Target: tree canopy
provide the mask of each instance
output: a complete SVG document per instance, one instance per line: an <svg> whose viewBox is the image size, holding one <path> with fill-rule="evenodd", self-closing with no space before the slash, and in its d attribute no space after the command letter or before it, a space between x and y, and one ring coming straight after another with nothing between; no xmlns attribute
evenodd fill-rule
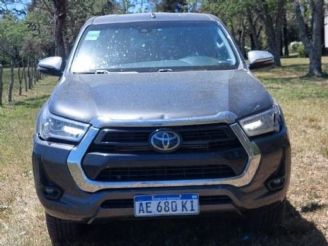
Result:
<svg viewBox="0 0 328 246"><path fill-rule="evenodd" d="M53 55L59 55L66 58L72 47L79 30L85 21L92 16L112 14L135 13L149 11L190 12L190 11L211 13L221 18L232 34L244 55L251 49L267 49L274 55L276 65L281 66L280 58L294 52L294 50L290 50L290 43L294 41L302 41L304 45L304 51L298 53L309 56L312 61L316 58L316 62L311 62L312 66L322 66L318 62L322 54L318 52L323 48L322 36L323 26L323 0L313 0L309 1L301 0L288 1L284 0L156 0L29 0L0 0L0 62L8 66L12 61L20 63L26 61L27 57L38 59L42 57ZM317 68L315 73L311 72L308 74L320 76L322 70Z"/></svg>

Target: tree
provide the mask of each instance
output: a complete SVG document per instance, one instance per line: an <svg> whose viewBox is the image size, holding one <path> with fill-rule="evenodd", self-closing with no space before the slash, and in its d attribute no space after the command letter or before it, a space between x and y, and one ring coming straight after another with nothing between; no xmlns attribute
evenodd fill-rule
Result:
<svg viewBox="0 0 328 246"><path fill-rule="evenodd" d="M46 45L42 50L46 56L57 54L63 57L65 52L65 57L67 56L78 34L81 27L87 19L93 16L115 13L123 13L130 3L126 0L119 1L103 0L90 0L86 1L82 0L35 0L30 4L27 20L30 30L37 34L41 38L43 46Z"/></svg>
<svg viewBox="0 0 328 246"><path fill-rule="evenodd" d="M262 24L258 16L254 11L254 0L214 0L216 1L209 0L205 0L202 5L203 11L209 12L217 16L225 23L226 23L244 55L247 53L246 46L250 47L253 49L259 49L262 47L262 43L260 39L260 36L262 32ZM249 36L249 40L247 39Z"/></svg>
<svg viewBox="0 0 328 246"><path fill-rule="evenodd" d="M159 11L170 12L186 12L188 9L188 5L186 0L163 0L165 1L161 1L158 5L158 9Z"/></svg>
<svg viewBox="0 0 328 246"><path fill-rule="evenodd" d="M310 0L306 3L299 0L294 0L294 7L299 30L299 34L300 38L304 45L306 51L309 55L310 62L309 67L308 76L315 76L319 77L323 76L321 59L322 53L322 39L323 17L323 0Z"/></svg>
<svg viewBox="0 0 328 246"><path fill-rule="evenodd" d="M0 64L0 106L2 106L3 102L2 103L3 89L3 67L1 63Z"/></svg>
<svg viewBox="0 0 328 246"><path fill-rule="evenodd" d="M69 48L68 35L70 29L65 26L65 15L63 12L67 14L67 6L61 4L67 0L32 0L30 4L18 7L18 4L23 4L26 0L0 0L0 48L1 60L5 66L10 66L10 71L8 91L8 101L10 104L13 100L13 94L15 79L15 67L18 67L19 96L22 94L24 80L25 84L25 91L31 89L40 76L36 69L37 60L45 56L52 55L56 53L65 58ZM71 32L77 35L78 30L85 20L87 18L94 13L92 8L88 11L81 11L82 13L86 12L88 16L83 16L83 21L79 20L73 27L78 29ZM102 4L106 2L107 7L113 7L108 0L93 0L92 4L97 6L97 10L105 11ZM72 16L81 17L75 13L80 10L76 7L70 12ZM77 4L77 6L86 6L89 1L73 0L74 4L80 1L87 4L81 5ZM26 14L26 17L22 18L21 14Z"/></svg>
<svg viewBox="0 0 328 246"><path fill-rule="evenodd" d="M276 65L281 66L280 57L281 57L282 35L283 23L284 19L282 17L286 11L286 0L204 0L203 9L212 13L220 17L228 26L244 54L246 53L246 49L245 45L248 43L253 49L259 49L263 46L262 43L266 43L268 49L274 56ZM262 26L264 27L265 35L261 41ZM249 43L245 38L249 35Z"/></svg>
<svg viewBox="0 0 328 246"><path fill-rule="evenodd" d="M261 48L261 43L259 39L262 29L262 26L259 26L257 25L258 21L258 16L255 16L255 18L252 11L249 6L247 9L247 13L246 14L249 27L249 31L251 47L252 50L260 50Z"/></svg>
<svg viewBox="0 0 328 246"><path fill-rule="evenodd" d="M14 74L14 69L18 62L20 58L19 52L23 42L23 38L26 32L26 27L23 22L13 15L8 14L3 17L1 21L0 30L0 49L10 60L10 77L8 93L8 101L10 104L13 100Z"/></svg>
<svg viewBox="0 0 328 246"><path fill-rule="evenodd" d="M66 9L67 1L65 0L53 0L54 8L55 8L54 15L55 22L54 30L55 28L54 34L56 46L56 54L60 56L64 59L66 59L66 52L64 38L65 23L67 14L67 7Z"/></svg>
<svg viewBox="0 0 328 246"><path fill-rule="evenodd" d="M66 20L69 25L66 25L64 32L67 53L71 49L76 38L82 25L84 24L86 20L93 16L103 15L110 14L119 9L118 5L113 3L112 1L104 0L94 0L90 1L78 0L70 0L67 4L67 16ZM126 7L123 9L127 8L131 4L125 0Z"/></svg>
<svg viewBox="0 0 328 246"><path fill-rule="evenodd" d="M281 54L282 32L283 24L286 8L285 9L286 1L284 0L261 0L256 2L256 6L253 2L252 4L255 10L262 21L264 25L266 34L269 51L273 54L276 66L281 66Z"/></svg>

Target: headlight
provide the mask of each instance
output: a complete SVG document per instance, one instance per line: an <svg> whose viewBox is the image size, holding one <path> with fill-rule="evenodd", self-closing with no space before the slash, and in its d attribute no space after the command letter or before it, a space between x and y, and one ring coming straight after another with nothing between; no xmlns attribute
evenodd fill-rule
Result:
<svg viewBox="0 0 328 246"><path fill-rule="evenodd" d="M37 129L40 138L44 140L55 139L63 140L73 142L79 142L85 134L89 126L90 125L70 120L60 117L53 115L45 108L41 113L38 124Z"/></svg>
<svg viewBox="0 0 328 246"><path fill-rule="evenodd" d="M275 104L272 109L266 111L246 118L241 120L240 119L240 124L243 128L246 133L249 137L256 136L276 131L277 133L280 129L280 117L281 119L279 105Z"/></svg>

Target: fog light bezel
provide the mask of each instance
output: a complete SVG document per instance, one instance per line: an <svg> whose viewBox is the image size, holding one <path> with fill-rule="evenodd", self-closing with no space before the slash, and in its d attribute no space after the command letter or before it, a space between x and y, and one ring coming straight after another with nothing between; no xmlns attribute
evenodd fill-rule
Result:
<svg viewBox="0 0 328 246"><path fill-rule="evenodd" d="M269 191L273 192L274 191L278 191L283 189L284 188L286 179L285 176L277 176L270 178L266 183L266 187L267 187ZM280 180L281 181L277 184L274 184L276 180Z"/></svg>
<svg viewBox="0 0 328 246"><path fill-rule="evenodd" d="M62 189L54 185L45 185L47 186L43 186L43 195L44 195L46 199L51 200L58 200L62 197L63 193ZM52 190L53 190L53 192L49 191Z"/></svg>

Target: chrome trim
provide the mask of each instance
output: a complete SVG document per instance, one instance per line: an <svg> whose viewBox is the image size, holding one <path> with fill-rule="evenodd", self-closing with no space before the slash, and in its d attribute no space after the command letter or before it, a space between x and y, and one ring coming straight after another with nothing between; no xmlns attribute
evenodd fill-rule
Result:
<svg viewBox="0 0 328 246"><path fill-rule="evenodd" d="M252 180L258 168L260 162L261 156L258 146L253 142L250 141L238 123L236 123L229 125L245 149L248 155L248 162L244 171L241 175L231 178L210 179L188 180L164 181L140 181L118 182L105 182L93 181L86 176L82 168L82 160L88 148L98 134L99 128L91 127L86 134L79 145L73 148L69 155L67 163L71 174L74 180L80 189L87 192L95 192L106 189L140 188L161 187L178 187L193 186L216 185L230 185L240 187L248 185Z"/></svg>
<svg viewBox="0 0 328 246"><path fill-rule="evenodd" d="M113 119L109 117L103 117L95 119L90 122L92 126L96 128L115 127L161 127L178 126L199 125L217 123L229 124L233 124L237 119L237 115L229 111L224 111L218 113L214 115L200 116L194 117L176 118L169 118L165 115L158 116L155 118L146 119L148 118L120 119Z"/></svg>

